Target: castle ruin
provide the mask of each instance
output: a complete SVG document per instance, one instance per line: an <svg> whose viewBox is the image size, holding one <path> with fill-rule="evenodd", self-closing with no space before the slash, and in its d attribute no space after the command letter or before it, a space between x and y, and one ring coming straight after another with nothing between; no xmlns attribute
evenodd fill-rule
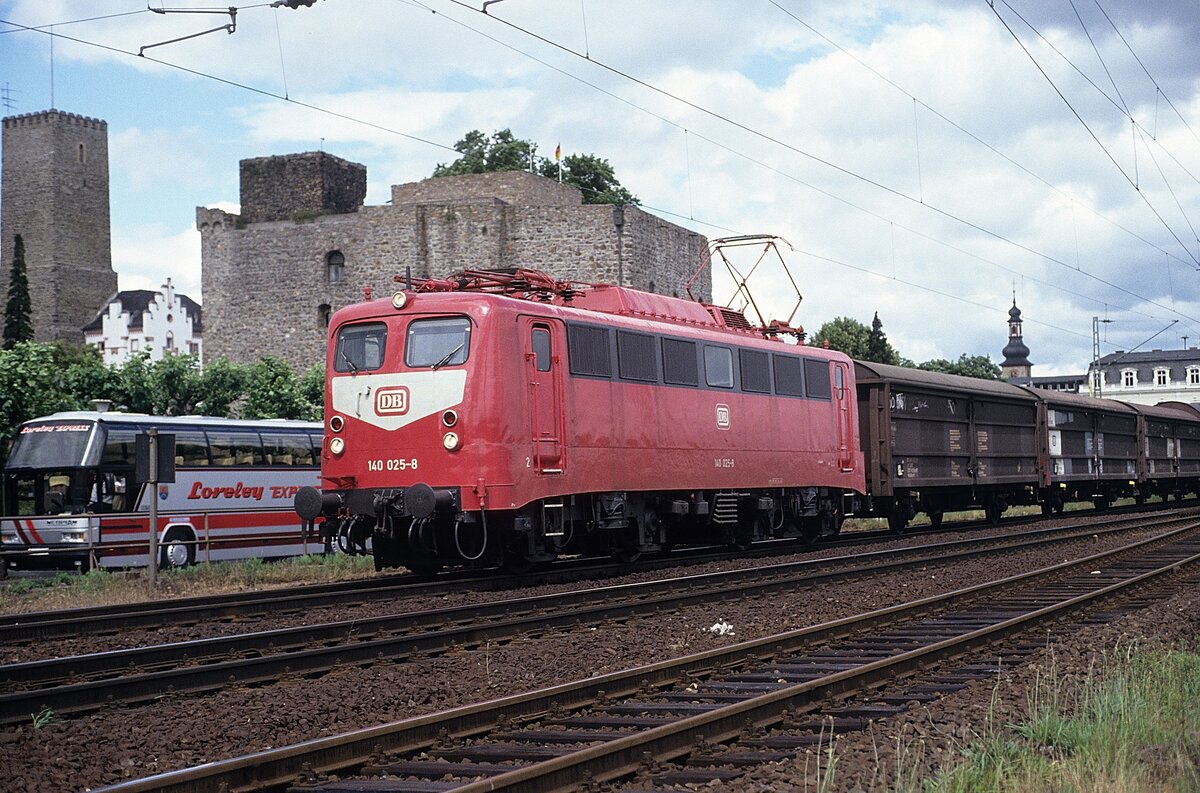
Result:
<svg viewBox="0 0 1200 793"><path fill-rule="evenodd" d="M330 313L362 299L367 288L378 298L396 290L394 276L441 277L466 269L533 268L563 280L612 283L679 296L707 252L707 238L632 206L586 205L578 188L520 171L432 178L392 187L390 206L365 206L366 168L322 151L244 160L240 163L241 214L197 207L196 224L201 234L206 357L248 361L272 354L300 370L323 360ZM710 300L710 274L706 269L691 288L697 299Z"/></svg>

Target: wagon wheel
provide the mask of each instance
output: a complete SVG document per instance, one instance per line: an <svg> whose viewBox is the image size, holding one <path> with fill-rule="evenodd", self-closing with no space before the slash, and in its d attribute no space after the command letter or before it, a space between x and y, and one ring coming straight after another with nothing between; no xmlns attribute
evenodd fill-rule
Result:
<svg viewBox="0 0 1200 793"><path fill-rule="evenodd" d="M888 524L889 528L894 534L903 535L907 529L908 518L902 506L898 504L894 504L889 511L887 515Z"/></svg>
<svg viewBox="0 0 1200 793"><path fill-rule="evenodd" d="M988 522L994 526L999 524L1002 514L1006 508L1004 504L995 499L988 499L984 506L985 517Z"/></svg>
<svg viewBox="0 0 1200 793"><path fill-rule="evenodd" d="M408 568L413 574L422 579L429 579L435 577L437 573L441 570L442 564L438 560L426 557L427 558L409 558L404 561L404 566Z"/></svg>
<svg viewBox="0 0 1200 793"><path fill-rule="evenodd" d="M523 554L514 553L506 549L504 553L501 566L505 572L516 575L522 575L526 574L532 570L534 566L534 562L527 556Z"/></svg>
<svg viewBox="0 0 1200 793"><path fill-rule="evenodd" d="M927 513L930 523L933 528L939 528L942 526L944 514L942 510L929 510Z"/></svg>

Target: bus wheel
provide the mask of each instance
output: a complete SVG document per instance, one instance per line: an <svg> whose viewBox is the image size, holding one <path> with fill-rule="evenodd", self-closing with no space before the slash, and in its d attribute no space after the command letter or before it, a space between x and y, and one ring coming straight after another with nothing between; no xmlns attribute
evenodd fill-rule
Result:
<svg viewBox="0 0 1200 793"><path fill-rule="evenodd" d="M173 527L167 531L162 543L160 554L160 569L177 569L187 567L193 564L195 560L195 546L190 534L187 530L179 527Z"/></svg>

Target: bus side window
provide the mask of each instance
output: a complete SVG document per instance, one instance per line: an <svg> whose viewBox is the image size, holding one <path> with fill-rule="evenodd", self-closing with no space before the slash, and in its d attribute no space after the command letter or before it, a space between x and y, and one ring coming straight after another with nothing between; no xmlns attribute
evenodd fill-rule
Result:
<svg viewBox="0 0 1200 793"><path fill-rule="evenodd" d="M262 436L268 465L283 466L305 465L303 461L307 459L311 465L312 451L308 434L288 433L277 433L263 432Z"/></svg>
<svg viewBox="0 0 1200 793"><path fill-rule="evenodd" d="M176 464L182 466L205 466L209 464L208 453L208 443L203 432L198 430L177 430L175 434L176 442Z"/></svg>
<svg viewBox="0 0 1200 793"><path fill-rule="evenodd" d="M133 466L135 462L135 438L138 430L134 428L116 427L109 426L107 433L107 438L102 461L103 465L126 465Z"/></svg>

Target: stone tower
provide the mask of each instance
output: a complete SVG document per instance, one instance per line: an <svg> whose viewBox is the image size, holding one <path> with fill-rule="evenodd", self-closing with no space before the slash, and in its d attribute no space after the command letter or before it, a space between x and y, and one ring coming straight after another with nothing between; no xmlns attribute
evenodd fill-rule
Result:
<svg viewBox="0 0 1200 793"><path fill-rule="evenodd" d="M1024 343L1022 337L1022 327L1021 310L1017 307L1014 296L1013 306L1009 311L1009 341L1002 351L1004 358L1001 364L1002 374L1005 379L1011 381L1028 381L1031 376L1032 363L1028 359L1029 349Z"/></svg>
<svg viewBox="0 0 1200 793"><path fill-rule="evenodd" d="M36 341L62 340L82 343L83 328L117 289L117 275L112 269L106 121L53 110L3 118L3 157L0 190L0 296L7 294L15 236L23 237L32 309L31 318Z"/></svg>

